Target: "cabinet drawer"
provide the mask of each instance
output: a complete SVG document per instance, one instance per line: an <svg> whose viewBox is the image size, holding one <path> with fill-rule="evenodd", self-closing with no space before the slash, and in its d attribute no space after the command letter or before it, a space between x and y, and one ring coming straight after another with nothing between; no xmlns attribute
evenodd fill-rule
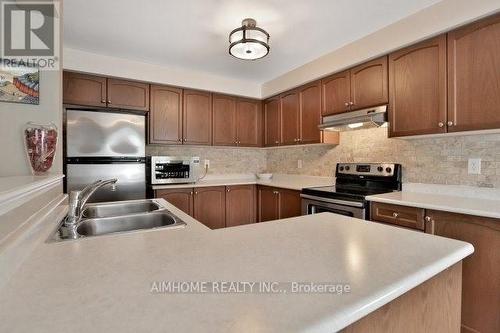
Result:
<svg viewBox="0 0 500 333"><path fill-rule="evenodd" d="M419 208L372 202L371 205L371 221L381 222L424 231L424 209Z"/></svg>

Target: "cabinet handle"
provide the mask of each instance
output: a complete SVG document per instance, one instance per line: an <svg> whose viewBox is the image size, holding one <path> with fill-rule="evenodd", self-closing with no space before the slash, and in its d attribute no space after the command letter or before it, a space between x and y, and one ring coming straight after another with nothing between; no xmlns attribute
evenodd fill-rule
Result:
<svg viewBox="0 0 500 333"><path fill-rule="evenodd" d="M435 234L435 226L434 222L436 222L429 216L425 216L424 222L425 220L425 226L424 228L426 233Z"/></svg>
<svg viewBox="0 0 500 333"><path fill-rule="evenodd" d="M190 193L191 197L193 194L192 190Z"/></svg>
<svg viewBox="0 0 500 333"><path fill-rule="evenodd" d="M349 102L345 102L345 105L346 107L349 106Z"/></svg>
<svg viewBox="0 0 500 333"><path fill-rule="evenodd" d="M352 101L348 104L353 105L354 105L354 101L353 103Z"/></svg>
<svg viewBox="0 0 500 333"><path fill-rule="evenodd" d="M453 126L454 125L453 121L448 121L447 124L449 126Z"/></svg>
<svg viewBox="0 0 500 333"><path fill-rule="evenodd" d="M196 195L199 193L196 191L193 193Z"/></svg>
<svg viewBox="0 0 500 333"><path fill-rule="evenodd" d="M187 139L183 139L183 142L187 142Z"/></svg>
<svg viewBox="0 0 500 333"><path fill-rule="evenodd" d="M444 128L444 123L443 122L439 122L438 125L438 127L442 128L443 126Z"/></svg>
<svg viewBox="0 0 500 333"><path fill-rule="evenodd" d="M182 139L178 139L178 142L182 142Z"/></svg>
<svg viewBox="0 0 500 333"><path fill-rule="evenodd" d="M279 144L279 141L275 141L275 144Z"/></svg>
<svg viewBox="0 0 500 333"><path fill-rule="evenodd" d="M230 192L230 189L225 190L228 192Z"/></svg>
<svg viewBox="0 0 500 333"><path fill-rule="evenodd" d="M108 100L107 103L110 104L111 104L111 100Z"/></svg>
<svg viewBox="0 0 500 333"><path fill-rule="evenodd" d="M396 218L400 215L396 212L393 212L393 217Z"/></svg>
<svg viewBox="0 0 500 333"><path fill-rule="evenodd" d="M273 195L274 194L276 195L280 193L277 191L273 191Z"/></svg>
<svg viewBox="0 0 500 333"><path fill-rule="evenodd" d="M102 104L105 104L106 102L105 98L104 100L103 98L101 101Z"/></svg>

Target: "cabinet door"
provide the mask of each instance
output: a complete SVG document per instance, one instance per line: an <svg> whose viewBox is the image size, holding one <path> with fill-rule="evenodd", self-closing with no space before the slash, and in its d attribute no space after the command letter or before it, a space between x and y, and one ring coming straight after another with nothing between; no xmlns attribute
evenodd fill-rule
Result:
<svg viewBox="0 0 500 333"><path fill-rule="evenodd" d="M290 190L286 189L279 189L279 219L294 217L301 215L301 200L299 191Z"/></svg>
<svg viewBox="0 0 500 333"><path fill-rule="evenodd" d="M500 332L500 317L499 313L500 305L500 220L487 218L436 211L427 211L426 224L426 231L441 236L460 240L471 243L474 247L474 253L463 260L462 281L462 313L461 318L462 332Z"/></svg>
<svg viewBox="0 0 500 333"><path fill-rule="evenodd" d="M389 103L388 102L388 81L387 60L387 56L370 61L351 69L351 110L360 109Z"/></svg>
<svg viewBox="0 0 500 333"><path fill-rule="evenodd" d="M424 229L424 209L420 208L396 205L381 203L372 202L371 206L370 219L372 221L385 223L423 231Z"/></svg>
<svg viewBox="0 0 500 333"><path fill-rule="evenodd" d="M213 95L213 145L224 146L232 146L237 145L236 126L236 121L237 117L236 110L236 98L234 97L223 95Z"/></svg>
<svg viewBox="0 0 500 333"><path fill-rule="evenodd" d="M134 110L149 111L149 84L145 83L114 79L107 79L107 89L108 107Z"/></svg>
<svg viewBox="0 0 500 333"><path fill-rule="evenodd" d="M269 221L279 219L279 192L275 188L264 186L258 186L258 210L259 212L258 221L261 222Z"/></svg>
<svg viewBox="0 0 500 333"><path fill-rule="evenodd" d="M389 135L393 137L411 135L441 133L446 132L446 111L447 107L446 86L446 35L437 37L395 52L389 55L389 79L390 89L389 118L390 128Z"/></svg>
<svg viewBox="0 0 500 333"><path fill-rule="evenodd" d="M321 139L320 131L318 127L320 123L321 113L321 88L320 81L315 82L299 88L299 110L300 114L299 119L299 129L300 133L299 138L299 143L319 143Z"/></svg>
<svg viewBox="0 0 500 333"><path fill-rule="evenodd" d="M211 229L225 228L225 205L226 201L225 197L226 190L224 186L219 186L215 187L194 188L194 218Z"/></svg>
<svg viewBox="0 0 500 333"><path fill-rule="evenodd" d="M499 110L500 98L500 14L498 14L483 20L448 33L448 93L449 107L448 112L449 132L500 128L500 114Z"/></svg>
<svg viewBox="0 0 500 333"><path fill-rule="evenodd" d="M255 223L256 207L256 194L255 185L239 185L235 186L226 186L226 227Z"/></svg>
<svg viewBox="0 0 500 333"><path fill-rule="evenodd" d="M74 73L65 71L63 74L63 103L70 104L92 106L97 106L106 107L106 78L97 76Z"/></svg>
<svg viewBox="0 0 500 333"><path fill-rule="evenodd" d="M322 91L322 115L330 115L349 111L350 93L350 71L347 71L338 73L326 78L321 81Z"/></svg>
<svg viewBox="0 0 500 333"><path fill-rule="evenodd" d="M281 136L280 129L280 101L279 97L275 97L264 102L264 116L265 120L264 141L265 146L274 146L279 145Z"/></svg>
<svg viewBox="0 0 500 333"><path fill-rule="evenodd" d="M185 144L206 145L210 145L212 142L212 109L211 94L207 92L188 90L184 90L183 121L183 141Z"/></svg>
<svg viewBox="0 0 500 333"><path fill-rule="evenodd" d="M299 135L299 96L297 91L292 91L281 95L280 101L281 105L281 138L280 143L283 145L290 145L298 143Z"/></svg>
<svg viewBox="0 0 500 333"><path fill-rule="evenodd" d="M155 190L155 198L162 198L173 205L193 217L193 188L187 188L185 189L177 189Z"/></svg>
<svg viewBox="0 0 500 333"><path fill-rule="evenodd" d="M262 134L261 127L262 129L261 122L262 117L261 110L261 103L260 101L244 99L238 99L236 102L236 131L238 143L239 146L256 147L261 146Z"/></svg>
<svg viewBox="0 0 500 333"><path fill-rule="evenodd" d="M182 141L182 89L164 86L151 85L151 110L149 114L149 143L157 143L180 144Z"/></svg>

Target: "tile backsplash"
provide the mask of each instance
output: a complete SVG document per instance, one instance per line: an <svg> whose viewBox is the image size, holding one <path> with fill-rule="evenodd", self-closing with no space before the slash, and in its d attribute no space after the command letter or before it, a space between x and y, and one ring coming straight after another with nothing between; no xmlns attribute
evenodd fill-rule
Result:
<svg viewBox="0 0 500 333"><path fill-rule="evenodd" d="M342 132L339 146L319 145L271 149L171 146L149 145L146 150L148 155L177 155L198 156L202 159L210 159L210 174L256 173L266 171L278 173L331 176L337 162L394 162L403 164L403 182L463 185L500 188L500 134L453 136L411 139L388 139L386 127L353 131ZM482 158L481 175L468 175L467 170L468 158ZM302 168L298 168L298 160L302 160Z"/></svg>
<svg viewBox="0 0 500 333"><path fill-rule="evenodd" d="M212 147L167 146L153 145L149 145L145 147L147 156L153 155L184 156L196 156L200 157L201 161L206 160L210 160L209 174L230 174L253 173L263 172L266 168L266 151L259 148L234 148Z"/></svg>
<svg viewBox="0 0 500 333"><path fill-rule="evenodd" d="M387 138L387 128L375 128L353 131L341 132L340 145L334 147L328 146L307 146L282 149L267 150L267 170L271 172L292 173L327 176L331 176L337 162L394 162L403 164L403 182L422 183L465 185L500 188L500 134L453 136L411 139ZM468 158L482 158L482 164L481 175L469 175L467 171ZM298 160L302 160L302 168L298 168Z"/></svg>

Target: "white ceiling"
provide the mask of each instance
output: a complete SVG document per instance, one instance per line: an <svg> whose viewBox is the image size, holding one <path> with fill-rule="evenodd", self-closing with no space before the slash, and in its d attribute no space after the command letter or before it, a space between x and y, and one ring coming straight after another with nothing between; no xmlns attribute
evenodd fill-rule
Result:
<svg viewBox="0 0 500 333"><path fill-rule="evenodd" d="M176 68L184 68L257 83L263 83L416 12L441 0L223 0L69 0L64 2L64 42L67 47ZM244 17L256 18L258 25L270 33L271 52L266 58L251 62L236 59L228 54L228 33L239 25Z"/></svg>

